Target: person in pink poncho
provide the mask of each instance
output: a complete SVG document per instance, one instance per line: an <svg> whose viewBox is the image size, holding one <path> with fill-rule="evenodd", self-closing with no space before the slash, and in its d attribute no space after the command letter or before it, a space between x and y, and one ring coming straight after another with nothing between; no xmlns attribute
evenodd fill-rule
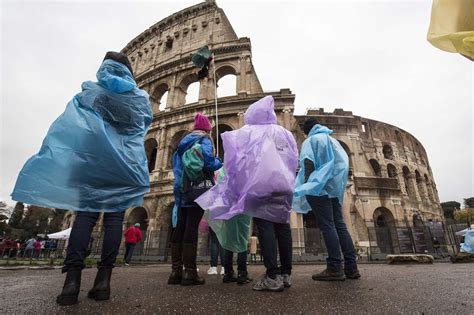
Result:
<svg viewBox="0 0 474 315"><path fill-rule="evenodd" d="M245 126L237 130L223 133L222 137L225 155L225 176L222 182L195 200L202 208L210 211L213 220L228 220L239 214L243 214L254 217L258 230L259 241L266 271L266 275L256 283L253 289L257 291L281 291L286 287L291 286L292 250L292 240L289 222L298 157L297 145L293 136L289 131L277 124L277 118L274 109L274 100L272 96L266 96L250 106L245 113L244 118ZM278 249L280 256L281 268L278 267L277 258Z"/></svg>

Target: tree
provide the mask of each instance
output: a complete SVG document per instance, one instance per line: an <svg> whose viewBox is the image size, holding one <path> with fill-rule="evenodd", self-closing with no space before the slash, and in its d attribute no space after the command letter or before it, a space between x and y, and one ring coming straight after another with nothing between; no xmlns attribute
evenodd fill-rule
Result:
<svg viewBox="0 0 474 315"><path fill-rule="evenodd" d="M454 219L454 212L456 209L460 209L461 205L459 202L454 201L450 201L446 202L440 203L443 210L445 218L448 219Z"/></svg>
<svg viewBox="0 0 474 315"><path fill-rule="evenodd" d="M7 202L1 201L0 202L0 237L2 237L6 234L10 232L10 229L7 223L8 220L13 210L11 206L8 206Z"/></svg>
<svg viewBox="0 0 474 315"><path fill-rule="evenodd" d="M17 202L14 208L11 216L9 222L9 226L13 227L14 228L20 228L21 226L21 222L23 218L24 214L24 204L21 202Z"/></svg>
<svg viewBox="0 0 474 315"><path fill-rule="evenodd" d="M474 208L465 208L461 210L456 210L454 213L454 217L456 221L465 222L466 222L469 224L473 223L474 221Z"/></svg>
<svg viewBox="0 0 474 315"><path fill-rule="evenodd" d="M464 201L464 207L467 208L474 208L474 197L468 197L470 198L465 198Z"/></svg>
<svg viewBox="0 0 474 315"><path fill-rule="evenodd" d="M39 206L29 205L25 216L22 221L21 226L25 232L23 236L28 237L36 236L38 234L45 234L51 232L49 229L49 225L52 220L54 216L54 212L52 209L40 207Z"/></svg>

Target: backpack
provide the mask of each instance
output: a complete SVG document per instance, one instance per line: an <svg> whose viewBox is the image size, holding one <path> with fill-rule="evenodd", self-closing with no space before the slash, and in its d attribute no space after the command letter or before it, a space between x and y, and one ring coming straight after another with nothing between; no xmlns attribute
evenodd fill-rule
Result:
<svg viewBox="0 0 474 315"><path fill-rule="evenodd" d="M204 166L204 156L202 150L201 142L202 138L197 141L187 150L183 153L182 157L183 171L183 175L187 175L188 179L193 183L197 183L201 182L204 178L203 168Z"/></svg>
<svg viewBox="0 0 474 315"><path fill-rule="evenodd" d="M181 190L183 194L183 199L186 203L193 202L198 197L212 187L215 183L212 176L203 171L204 165L204 155L202 149L201 143L204 137L202 137L197 141L188 149L183 153L182 158L183 172L181 178Z"/></svg>

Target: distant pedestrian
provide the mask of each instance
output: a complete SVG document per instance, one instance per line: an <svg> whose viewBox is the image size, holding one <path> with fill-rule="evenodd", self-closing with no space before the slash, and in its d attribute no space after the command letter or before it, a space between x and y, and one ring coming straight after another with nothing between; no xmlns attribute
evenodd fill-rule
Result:
<svg viewBox="0 0 474 315"><path fill-rule="evenodd" d="M135 225L128 228L124 234L125 238L126 251L124 257L126 267L130 264L136 244L140 242L142 239L142 233L140 229L140 223L135 223Z"/></svg>
<svg viewBox="0 0 474 315"><path fill-rule="evenodd" d="M30 238L30 239L26 241L25 246L24 257L27 258L31 258L34 252L36 240L35 238Z"/></svg>
<svg viewBox="0 0 474 315"><path fill-rule="evenodd" d="M37 238L34 244L34 248L35 254L36 259L39 259L41 254L43 244L42 246L42 244L40 240L38 239Z"/></svg>
<svg viewBox="0 0 474 315"><path fill-rule="evenodd" d="M347 154L337 140L330 136L333 131L322 125L315 118L310 118L304 124L304 132L308 137L302 145L300 155L300 170L296 182L295 197L293 203L293 209L298 212L305 213L312 211L322 231L328 253L327 266L325 270L312 276L313 280L320 281L340 281L346 278L355 279L360 277L356 261L356 253L352 239L343 220L342 206L348 175L349 162ZM344 257L344 270L342 264L341 251Z"/></svg>
<svg viewBox="0 0 474 315"><path fill-rule="evenodd" d="M250 238L250 261L255 263L257 262L256 253L257 255L257 251L258 239L254 232Z"/></svg>

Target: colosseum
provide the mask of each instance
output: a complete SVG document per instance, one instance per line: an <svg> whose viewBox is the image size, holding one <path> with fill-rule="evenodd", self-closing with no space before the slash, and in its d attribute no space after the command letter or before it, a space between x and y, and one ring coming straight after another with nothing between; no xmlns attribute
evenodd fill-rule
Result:
<svg viewBox="0 0 474 315"><path fill-rule="evenodd" d="M147 255L166 256L171 229L171 214L174 203L173 192L172 155L180 139L190 130L195 112L203 112L211 117L215 115L214 99L215 95L213 73L200 81L197 75L198 69L191 63L191 57L201 46L208 45L215 55L215 78L217 82L226 76L235 76L235 92L233 96L218 97L219 123L219 134L243 126L243 114L250 104L267 95L274 96L279 124L291 131L300 146L305 137L300 126L307 116L315 116L325 125L334 130L333 136L338 139L348 154L350 161L350 170L343 208L345 218L355 242L370 245L375 253L403 252L402 242L403 234L395 227L422 227L428 223L438 223L444 220L427 155L421 143L409 133L389 124L353 115L350 111L336 109L331 114L321 109L309 109L304 116L293 116L295 96L288 87L275 92L267 92L263 90L252 62L251 40L246 37L238 37L223 10L213 1L206 1L178 12L153 25L127 44L122 51L128 55L133 67L138 85L149 93L154 115L153 122L148 132L145 143L150 174L151 187L142 206L127 211L125 221L126 226L139 221L147 237L144 247ZM324 251L317 225L312 216L293 213L291 220L295 256ZM200 86L197 100L190 102L187 98L188 90L191 85ZM72 219L69 214L66 218L66 225L71 225ZM223 156L222 143L218 155Z"/></svg>

